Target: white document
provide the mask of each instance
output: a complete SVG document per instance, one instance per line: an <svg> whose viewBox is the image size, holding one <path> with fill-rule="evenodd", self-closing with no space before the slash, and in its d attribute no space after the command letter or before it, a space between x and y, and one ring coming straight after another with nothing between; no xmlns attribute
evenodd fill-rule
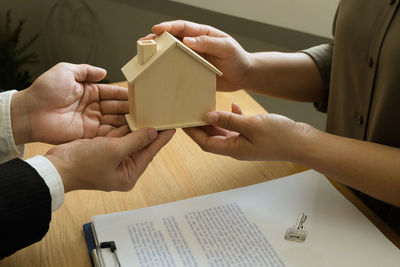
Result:
<svg viewBox="0 0 400 267"><path fill-rule="evenodd" d="M337 191L322 174L311 170L283 178L254 185L151 207L97 216L93 218L95 234L98 242L115 240L119 260L122 266L303 266L307 267L318 266L400 266L400 251L360 212ZM284 238L287 229L293 227L302 212L309 215L303 227L309 232L304 243L288 241ZM115 256L107 249L101 249L101 256L106 266L115 266Z"/></svg>

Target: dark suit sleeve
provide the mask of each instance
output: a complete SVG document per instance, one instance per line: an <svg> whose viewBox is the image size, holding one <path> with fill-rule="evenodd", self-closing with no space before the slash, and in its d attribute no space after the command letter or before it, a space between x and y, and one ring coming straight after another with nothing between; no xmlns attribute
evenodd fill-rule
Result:
<svg viewBox="0 0 400 267"><path fill-rule="evenodd" d="M15 159L0 165L0 255L0 259L10 255L18 250L30 245L41 240L48 231L51 218L51 196L48 187L44 181L34 168L24 161L20 159Z"/></svg>

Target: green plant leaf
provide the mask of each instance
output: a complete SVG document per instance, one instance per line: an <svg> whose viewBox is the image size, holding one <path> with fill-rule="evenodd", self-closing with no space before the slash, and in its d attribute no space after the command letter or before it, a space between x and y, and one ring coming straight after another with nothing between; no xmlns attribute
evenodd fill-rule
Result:
<svg viewBox="0 0 400 267"><path fill-rule="evenodd" d="M21 45L20 43L20 39L26 20L20 20L14 29L12 28L11 9L6 12L5 24L0 26L0 62L2 63L0 67L0 90L18 89L18 90L27 88L31 83L31 74L23 68L28 64L36 64L39 60L38 55L33 51L29 53L29 49L39 37L39 34L33 35L28 41Z"/></svg>

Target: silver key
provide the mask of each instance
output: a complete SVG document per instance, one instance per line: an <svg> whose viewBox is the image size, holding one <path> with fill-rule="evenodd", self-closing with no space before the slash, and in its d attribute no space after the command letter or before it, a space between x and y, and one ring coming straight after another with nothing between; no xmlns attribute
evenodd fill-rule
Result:
<svg viewBox="0 0 400 267"><path fill-rule="evenodd" d="M285 237L286 240L300 242L304 242L307 235L307 231L305 230L303 225L307 218L307 217L308 216L303 213L301 213L297 222L295 226L291 228L287 229Z"/></svg>

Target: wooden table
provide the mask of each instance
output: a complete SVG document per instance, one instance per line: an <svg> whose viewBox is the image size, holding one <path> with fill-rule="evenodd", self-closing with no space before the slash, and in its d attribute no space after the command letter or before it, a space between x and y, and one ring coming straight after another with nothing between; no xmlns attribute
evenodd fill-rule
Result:
<svg viewBox="0 0 400 267"><path fill-rule="evenodd" d="M179 129L176 134L168 145L158 154L142 176L132 191L123 193L119 192L77 191L66 194L63 206L52 214L52 219L49 232L42 241L20 251L0 262L0 266L91 266L82 229L83 224L91 221L93 216L101 214L140 208L183 199L263 182L296 173L307 169L306 167L286 162L242 162L230 158L203 152L195 143ZM217 110L230 110L230 103L235 102L240 104L246 116L267 112L243 90L233 93L217 93ZM333 184L351 201L394 243L400 248L400 238L374 214L349 190L338 183ZM39 143L26 145L26 158L39 154L44 154L52 146Z"/></svg>

